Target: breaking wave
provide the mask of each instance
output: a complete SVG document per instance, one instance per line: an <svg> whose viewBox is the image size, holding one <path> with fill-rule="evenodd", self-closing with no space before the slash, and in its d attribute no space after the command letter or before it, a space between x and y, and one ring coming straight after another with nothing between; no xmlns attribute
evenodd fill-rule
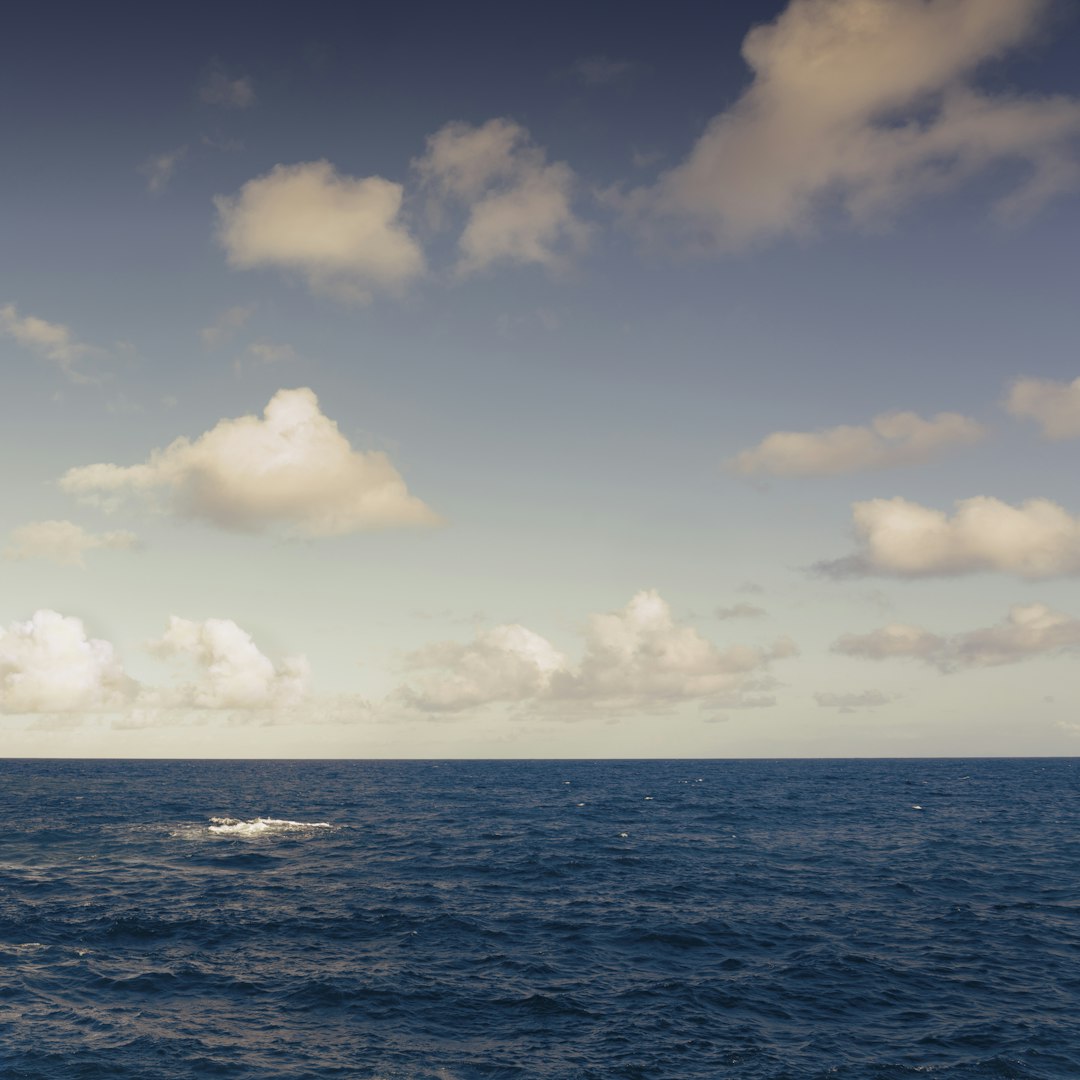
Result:
<svg viewBox="0 0 1080 1080"><path fill-rule="evenodd" d="M303 833L334 828L329 822L303 822L284 819L261 817L245 820L226 817L211 817L208 831L216 835L240 837L257 837L285 833Z"/></svg>

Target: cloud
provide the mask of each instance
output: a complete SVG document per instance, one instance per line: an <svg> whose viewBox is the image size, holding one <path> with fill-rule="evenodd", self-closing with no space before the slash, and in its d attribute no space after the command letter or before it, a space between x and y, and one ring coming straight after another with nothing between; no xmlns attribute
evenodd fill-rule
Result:
<svg viewBox="0 0 1080 1080"><path fill-rule="evenodd" d="M267 405L262 419L250 415L223 421L193 441L181 436L163 450L154 450L146 462L128 467L102 463L71 469L59 480L62 489L85 500L108 506L131 494L149 498L162 491L166 509L175 514L204 520L230 530L258 532L279 524L295 534L312 537L337 535L376 528L434 525L441 519L422 502L408 493L403 479L384 452L354 450L333 421L321 413L316 395L308 388L278 391Z"/></svg>
<svg viewBox="0 0 1080 1080"><path fill-rule="evenodd" d="M853 521L860 550L850 557L818 564L816 569L834 578L877 574L910 578L959 575L985 571L1008 573L1031 580L1080 574L1080 521L1051 500L1035 498L1015 507L991 497L980 496L959 501L952 519L944 513L898 497L853 503Z"/></svg>
<svg viewBox="0 0 1080 1080"><path fill-rule="evenodd" d="M127 531L112 531L96 535L67 520L48 520L28 523L13 530L11 536L12 543L4 552L4 558L17 561L39 559L55 562L60 565L85 567L84 552L96 549L129 549L137 545L138 539L135 534Z"/></svg>
<svg viewBox="0 0 1080 1080"><path fill-rule="evenodd" d="M841 713L850 713L859 709L879 707L891 703L893 698L881 691L872 689L867 691L842 693L828 692L818 692L813 695L815 700L819 707L837 708Z"/></svg>
<svg viewBox="0 0 1080 1080"><path fill-rule="evenodd" d="M313 291L328 293L346 301L367 302L374 287L396 291L424 272L424 255L401 219L403 186L377 176L359 179L338 173L328 161L318 161L287 166L279 164L266 174L246 182L236 195L214 197L218 215L218 237L233 268L275 267L302 273Z"/></svg>
<svg viewBox="0 0 1080 1080"><path fill-rule="evenodd" d="M52 362L73 382L80 384L100 383L101 376L88 373L80 368L80 362L88 358L107 355L105 350L78 341L65 325L50 322L32 315L20 316L14 304L8 304L0 307L0 333L8 336Z"/></svg>
<svg viewBox="0 0 1080 1080"><path fill-rule="evenodd" d="M249 634L229 619L189 620L172 616L162 637L148 644L149 651L167 661L182 661L194 675L193 681L166 688L143 685L127 675L111 642L88 638L81 619L41 609L27 621L0 629L0 712L20 714L49 713L118 713L128 718L123 726L148 726L177 719L187 710L275 711L294 708L306 700L310 669L305 656L286 657L277 666L256 647Z"/></svg>
<svg viewBox="0 0 1080 1080"><path fill-rule="evenodd" d="M767 612L761 607L744 602L740 602L730 607L717 607L714 611L714 617L719 620L726 620L740 618L757 618L765 616Z"/></svg>
<svg viewBox="0 0 1080 1080"><path fill-rule="evenodd" d="M245 368L254 367L264 367L277 364L299 361L300 355L293 346L286 343L275 343L261 340L250 343L243 354L236 357L233 364L234 372L239 376Z"/></svg>
<svg viewBox="0 0 1080 1080"><path fill-rule="evenodd" d="M246 351L247 356L253 361L262 365L267 365L298 360L299 355L293 346L286 343L275 343L263 341L256 341L249 345Z"/></svg>
<svg viewBox="0 0 1080 1080"><path fill-rule="evenodd" d="M200 333L204 346L208 348L214 348L232 339L247 323L256 310L256 304L242 306L233 306L223 311L211 325L203 328Z"/></svg>
<svg viewBox="0 0 1080 1080"><path fill-rule="evenodd" d="M1014 416L1033 419L1040 427L1045 438L1056 440L1080 438L1080 377L1069 383L1043 379L1023 378L1014 382L1006 401L1006 410Z"/></svg>
<svg viewBox="0 0 1080 1080"><path fill-rule="evenodd" d="M188 146L182 146L172 150L151 156L141 163L138 168L138 172L146 178L148 191L155 194L159 193L166 188L177 168L188 152Z"/></svg>
<svg viewBox="0 0 1080 1080"><path fill-rule="evenodd" d="M166 631L161 638L150 643L149 649L160 657L191 661L198 671L197 680L178 689L145 695L144 705L158 703L172 707L192 707L202 709L274 709L298 705L306 696L310 670L308 662L304 656L287 657L277 666L257 648L250 635L231 620L213 618L198 622L171 615Z"/></svg>
<svg viewBox="0 0 1080 1080"><path fill-rule="evenodd" d="M881 228L907 203L954 187L1004 162L1026 165L1026 176L995 207L1002 220L1020 219L1037 211L1047 200L1080 184L1075 142L1080 132L1080 101L1066 97L1022 97L986 94L971 83L976 69L1029 39L1048 5L1044 0L793 0L772 23L753 28L743 41L742 54L754 77L736 104L713 118L686 160L662 176L657 186L632 193L626 205L646 219L683 223L705 245L731 250L788 234L805 235L834 207L860 228Z"/></svg>
<svg viewBox="0 0 1080 1080"><path fill-rule="evenodd" d="M560 695L630 703L703 699L732 690L747 674L766 666L770 661L794 655L797 651L790 639L782 638L768 649L737 645L722 651L692 628L675 623L669 606L654 589L637 593L621 612L591 616L587 632L585 655L577 672L562 680L557 689Z"/></svg>
<svg viewBox="0 0 1080 1080"><path fill-rule="evenodd" d="M925 659L939 655L946 646L945 639L914 625L893 623L864 635L846 635L838 639L832 646L832 651L842 654L867 659L878 660L899 657L913 657Z"/></svg>
<svg viewBox="0 0 1080 1080"><path fill-rule="evenodd" d="M526 129L512 121L496 117L478 128L461 122L450 123L428 138L426 154L413 164L433 198L434 220L440 220L444 202L464 204L469 214L459 241L458 274L472 274L496 263L538 264L554 271L565 265L569 256L585 244L589 228L573 214L571 203L576 176L564 162L548 163L544 151L533 144Z"/></svg>
<svg viewBox="0 0 1080 1080"><path fill-rule="evenodd" d="M766 669L772 661L796 654L790 639L781 639L768 649L738 645L722 650L689 627L676 623L668 605L653 589L637 593L622 611L591 616L586 629L584 655L575 666L545 638L519 625L505 625L478 633L471 643L442 642L412 655L408 662L415 669L430 669L432 673L398 689L397 698L424 712L456 712L497 703L542 708L555 715L565 714L576 706L609 710L649 711L694 700L707 707L772 705L772 698L744 698L743 691L763 688L749 677Z"/></svg>
<svg viewBox="0 0 1080 1080"><path fill-rule="evenodd" d="M199 98L202 103L235 109L245 109L255 104L256 96L251 79L247 76L232 78L220 64L214 63L199 86Z"/></svg>
<svg viewBox="0 0 1080 1080"><path fill-rule="evenodd" d="M134 698L138 685L126 675L112 645L107 641L88 638L82 620L49 610L39 610L30 620L0 629L0 712L21 714L52 712L110 712L127 708Z"/></svg>
<svg viewBox="0 0 1080 1080"><path fill-rule="evenodd" d="M417 669L437 668L439 673L420 678L416 685L403 687L399 694L406 703L426 712L455 712L496 702L519 702L548 694L552 675L566 668L566 658L547 640L525 627L516 624L498 626L478 633L472 642L464 645L452 642L440 643L411 654L408 666Z"/></svg>
<svg viewBox="0 0 1080 1080"><path fill-rule="evenodd" d="M927 421L912 412L895 412L876 416L868 426L840 426L815 432L777 432L768 436L756 447L740 452L728 465L732 470L744 475L763 473L780 476L814 476L882 469L926 461L948 446L970 444L984 437L985 429L975 421L955 413L940 413Z"/></svg>
<svg viewBox="0 0 1080 1080"><path fill-rule="evenodd" d="M845 635L832 645L833 652L873 660L903 657L919 659L946 673L964 668L998 666L1015 663L1033 657L1080 651L1080 621L1040 603L1013 606L1004 620L995 626L944 637L910 625L892 624L863 635Z"/></svg>
<svg viewBox="0 0 1080 1080"><path fill-rule="evenodd" d="M613 59L604 55L595 55L577 59L572 66L571 73L584 84L591 86L606 86L618 83L632 77L640 68L634 61Z"/></svg>

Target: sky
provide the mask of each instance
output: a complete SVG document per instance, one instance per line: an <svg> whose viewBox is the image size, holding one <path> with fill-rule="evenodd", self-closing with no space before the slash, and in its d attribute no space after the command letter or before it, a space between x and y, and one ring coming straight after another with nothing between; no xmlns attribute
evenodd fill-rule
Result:
<svg viewBox="0 0 1080 1080"><path fill-rule="evenodd" d="M344 5L25 5L6 14L0 61L4 157L0 177L0 755L58 757L564 758L1074 755L1080 752L1080 495L1076 485L1080 421L1080 13L1064 0L760 0L647 9L616 3Z"/></svg>

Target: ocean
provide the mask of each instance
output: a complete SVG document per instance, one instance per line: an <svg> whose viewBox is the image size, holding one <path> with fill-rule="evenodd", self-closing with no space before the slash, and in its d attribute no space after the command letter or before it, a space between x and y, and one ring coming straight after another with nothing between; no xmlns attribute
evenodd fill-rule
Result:
<svg viewBox="0 0 1080 1080"><path fill-rule="evenodd" d="M933 760L337 762L8 760L0 764L0 1074L6 1080L177 1080L181 1078L433 1080L584 1078L650 1080L856 1080L1080 1077L1080 760Z"/></svg>

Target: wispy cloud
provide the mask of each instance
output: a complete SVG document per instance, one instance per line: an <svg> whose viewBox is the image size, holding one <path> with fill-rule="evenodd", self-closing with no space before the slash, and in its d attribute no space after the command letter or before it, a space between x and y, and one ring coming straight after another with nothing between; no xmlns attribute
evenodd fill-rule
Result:
<svg viewBox="0 0 1080 1080"><path fill-rule="evenodd" d="M138 537L130 531L112 531L101 533L93 533L76 524L66 520L45 520L22 525L12 531L10 544L3 552L5 559L17 561L40 559L63 565L85 567L85 552L98 549L130 549L138 544Z"/></svg>
<svg viewBox="0 0 1080 1080"><path fill-rule="evenodd" d="M731 470L744 475L765 474L780 476L816 476L885 469L927 461L951 447L975 443L986 435L985 429L976 421L955 413L940 413L926 421L913 412L893 412L877 416L866 426L845 425L814 432L774 432L757 446L739 453L728 465Z"/></svg>
<svg viewBox="0 0 1080 1080"><path fill-rule="evenodd" d="M138 172L146 178L147 190L154 194L158 194L165 190L180 164L187 154L189 148L185 145L162 153L152 155L143 161L138 167Z"/></svg>
<svg viewBox="0 0 1080 1080"><path fill-rule="evenodd" d="M219 63L215 62L206 73L199 86L199 99L205 104L234 109L246 109L256 104L256 95L251 78L247 76L233 76Z"/></svg>
<svg viewBox="0 0 1080 1080"><path fill-rule="evenodd" d="M629 80L641 71L642 66L634 61L623 59L617 59L601 54L578 58L571 67L571 73L583 83L589 86L608 86Z"/></svg>
<svg viewBox="0 0 1080 1080"><path fill-rule="evenodd" d="M211 325L203 328L200 332L200 336L204 345L209 348L215 348L233 339L238 332L246 325L256 310L256 304L232 306L222 312Z"/></svg>
<svg viewBox="0 0 1080 1080"><path fill-rule="evenodd" d="M83 361L93 358L101 359L110 356L107 350L81 342L75 337L67 326L30 315L20 315L14 304L8 304L0 307L0 332L12 338L25 347L35 352L56 365L72 382L80 384L100 383L108 375L86 371L82 365Z"/></svg>
<svg viewBox="0 0 1080 1080"><path fill-rule="evenodd" d="M1014 605L1004 620L994 626L947 636L933 634L919 627L905 624L891 624L863 635L845 635L832 644L833 652L873 660L911 657L920 660L946 673L965 668L990 667L1011 664L1032 658L1080 651L1080 620L1040 603Z"/></svg>
<svg viewBox="0 0 1080 1080"><path fill-rule="evenodd" d="M844 713L849 713L864 709L876 708L890 703L894 700L892 696L875 689L856 692L817 692L813 695L818 707L835 708Z"/></svg>
<svg viewBox="0 0 1080 1080"><path fill-rule="evenodd" d="M754 27L743 41L742 54L754 77L737 103L713 118L684 163L664 174L656 186L632 193L627 209L664 231L672 226L714 247L731 250L786 235L808 235L837 207L858 227L880 229L911 201L953 188L993 167L1012 162L1026 165L1026 176L995 207L998 217L1012 221L1032 214L1053 197L1080 185L1076 140L1080 132L1080 100L1067 97L1021 97L984 92L972 79L979 66L1023 44L1037 29L1048 4L1042 0L957 0L911 3L888 0L793 0L772 23Z"/></svg>

